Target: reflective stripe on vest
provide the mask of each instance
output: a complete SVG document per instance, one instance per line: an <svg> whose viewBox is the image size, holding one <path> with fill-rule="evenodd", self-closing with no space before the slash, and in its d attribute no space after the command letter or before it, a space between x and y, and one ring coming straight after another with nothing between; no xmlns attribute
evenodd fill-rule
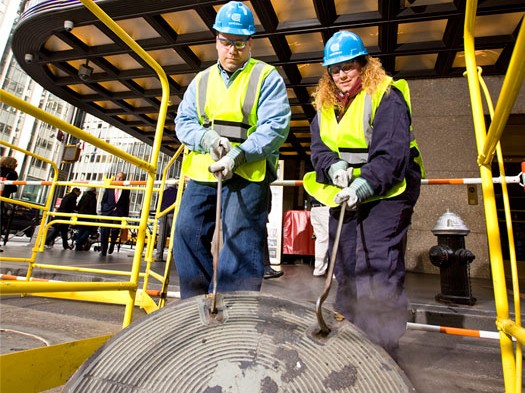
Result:
<svg viewBox="0 0 525 393"><path fill-rule="evenodd" d="M365 91L361 91L356 97L342 118L338 123L333 108L324 108L318 112L320 135L321 139L332 151L337 152L340 158L350 163L350 166L359 167L368 161L368 147L371 139L372 131L370 120L372 111L372 101L369 95ZM356 119L362 119L362 122L357 121Z"/></svg>
<svg viewBox="0 0 525 393"><path fill-rule="evenodd" d="M336 194L342 190L342 189L334 185L320 183L316 181L316 172L307 172L303 178L303 186L306 192L323 204L330 207L334 207L338 206L334 201ZM404 179L403 181L393 186L385 196L375 196L365 201L365 203L399 195L406 189L406 180ZM358 177L361 171L354 169L353 174Z"/></svg>
<svg viewBox="0 0 525 393"><path fill-rule="evenodd" d="M196 86L196 101L199 120L204 127L213 129L222 136L227 137L234 147L240 144L255 130L257 122L257 108L262 82L274 67L252 58L229 86L225 86L217 65L212 66L197 75ZM218 181L208 171L208 167L214 162L208 153L191 152L184 160L182 169L187 176L194 180L209 182ZM266 173L266 159L243 164L234 172L250 181L258 182L264 180Z"/></svg>
<svg viewBox="0 0 525 393"><path fill-rule="evenodd" d="M410 95L410 90L407 81L403 79L393 81L391 77L389 78L391 85L398 89L402 94L404 98L409 110L410 116L412 116L411 100ZM422 178L426 178L426 174L423 163L422 156L421 152L417 143L411 121L410 126L410 148L417 150L417 155L414 160L420 168ZM372 113L371 122L373 123L375 115L376 110L380 103L385 91L380 95L374 95L374 102L373 106L375 109Z"/></svg>
<svg viewBox="0 0 525 393"><path fill-rule="evenodd" d="M348 162L351 166L359 168L368 161L368 147L371 141L373 129L373 117L385 92L392 82L392 78L388 77L379 87L372 97L363 90L355 98L339 123L337 121L334 108L324 108L318 112L320 135L322 140L332 151L337 152L340 158ZM335 196L341 189L335 185L317 183L315 172L308 172L303 179L303 184L306 191L320 202L328 206L336 206L333 200ZM383 196L375 196L365 202L392 197L402 194L406 188L406 178L402 181L396 184ZM359 176L358 172L354 168L354 176Z"/></svg>

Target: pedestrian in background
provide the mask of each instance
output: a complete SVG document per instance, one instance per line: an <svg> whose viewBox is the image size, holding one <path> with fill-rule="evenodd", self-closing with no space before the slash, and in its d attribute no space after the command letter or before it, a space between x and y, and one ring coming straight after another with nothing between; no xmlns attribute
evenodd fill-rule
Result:
<svg viewBox="0 0 525 393"><path fill-rule="evenodd" d="M9 180L13 181L18 180L18 174L16 171L17 164L17 160L13 157L9 156L5 156L0 158L0 177L4 180ZM11 195L17 192L19 186L15 185L5 185L1 195L6 198L11 198Z"/></svg>
<svg viewBox="0 0 525 393"><path fill-rule="evenodd" d="M129 213L130 195L130 190L118 188L107 188L104 192L101 202L101 215L119 217L128 217ZM113 253L121 232L121 228L111 228L101 225L101 256L105 256ZM126 175L122 172L118 172L115 177L114 181L126 181ZM114 221L103 221L107 223L120 224L120 220L116 220Z"/></svg>
<svg viewBox="0 0 525 393"><path fill-rule="evenodd" d="M17 164L17 160L13 157L9 156L5 156L0 158L0 177L4 180L8 180L13 181L18 180L18 174L16 171ZM8 212L13 210L8 208L5 202L0 200L0 237L7 229L9 218ZM17 192L19 186L15 185L5 185L0 196L7 198L11 198L11 195ZM6 232L5 242L7 242L8 235Z"/></svg>
<svg viewBox="0 0 525 393"><path fill-rule="evenodd" d="M78 213L86 215L97 215L97 201L96 188L91 187L86 190L83 194L78 204ZM89 236L97 232L98 228L99 227L87 225L78 225L77 228L76 242L75 251L85 251L89 238ZM80 218L79 220L91 222L96 222L96 219L88 218Z"/></svg>
<svg viewBox="0 0 525 393"><path fill-rule="evenodd" d="M69 224L61 223L57 223L53 224L53 228L46 238L45 243L46 248L52 247L54 243L56 238L60 235L62 239L63 247L65 251L73 248L69 245L68 238ZM81 193L80 188L74 187L71 192L65 195L62 199L59 207L56 212L67 213L73 213L77 211L77 199ZM65 220L65 217L54 217L54 219L61 220Z"/></svg>
<svg viewBox="0 0 525 393"><path fill-rule="evenodd" d="M160 218L159 229L159 233L157 241L157 253L156 262L164 262L164 251L167 235L171 229L173 218L173 210L171 212L165 215ZM177 193L178 188L175 183L176 179L167 179L168 185L163 192L161 205L160 210L163 211L174 204L175 204Z"/></svg>
<svg viewBox="0 0 525 393"><path fill-rule="evenodd" d="M328 67L313 96L317 113L311 124L312 143L311 148L316 181L323 186L318 188L305 178L305 187L315 198L324 203L328 194L330 199L325 204L341 204L346 210L334 270L337 282L335 309L364 331L372 341L382 346L395 358L399 340L406 330L408 302L404 286L405 271L403 242L410 224L414 206L418 198L423 170L421 156L411 128L411 111L408 87L405 81L395 81L386 74L379 60L369 55L360 37L348 31L340 31L328 40L324 49L323 65ZM330 244L334 242L340 207L330 210Z"/></svg>
<svg viewBox="0 0 525 393"><path fill-rule="evenodd" d="M212 292L213 262L211 246L216 224L215 216L217 197L217 177L222 174L222 206L223 244L218 263L218 291L260 290L264 272L263 258L268 210L267 211L268 185L275 179L279 149L288 136L291 113L284 81L274 67L251 57L253 43L252 36L255 32L254 19L251 11L243 2L231 1L219 8L213 27L217 33L215 46L218 54L218 62L197 75L188 87L178 108L176 122L177 138L192 151L183 161L183 171L190 179L183 195L175 229L173 254L180 280L181 298Z"/></svg>

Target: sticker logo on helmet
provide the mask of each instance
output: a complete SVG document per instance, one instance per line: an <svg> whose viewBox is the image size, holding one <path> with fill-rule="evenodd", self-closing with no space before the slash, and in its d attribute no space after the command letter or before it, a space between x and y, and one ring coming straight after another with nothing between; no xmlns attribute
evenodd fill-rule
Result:
<svg viewBox="0 0 525 393"><path fill-rule="evenodd" d="M333 43L330 47L331 52L340 52L340 46L339 42L334 42L336 43Z"/></svg>

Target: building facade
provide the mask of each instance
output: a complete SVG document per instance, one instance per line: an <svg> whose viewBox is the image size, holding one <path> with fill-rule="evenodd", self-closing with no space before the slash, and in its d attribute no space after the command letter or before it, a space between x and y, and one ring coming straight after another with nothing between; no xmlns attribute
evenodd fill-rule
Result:
<svg viewBox="0 0 525 393"><path fill-rule="evenodd" d="M0 102L0 139L55 162L60 169L59 180L100 182L120 171L125 172L128 176L128 180L146 180L146 173L116 157L83 141L79 141L55 128L16 109ZM46 91L23 72L14 58L10 48L10 38L12 29L26 1L16 0L0 0L0 88L61 119L71 123L76 119L83 119L82 124L75 124L95 136L141 159L148 160L151 153L151 146L90 115L78 114L76 108ZM53 167L46 162L0 144L0 156L12 155L18 160L17 171L20 179L31 181L41 181L53 179ZM47 195L46 187L38 185L28 185L19 188L16 198L37 203L43 203ZM71 165L62 163L64 148L68 144L77 144L81 150L79 160ZM131 197L130 211L137 213L142 209L143 193L133 190ZM157 180L159 180L163 169L170 159L166 154L160 153ZM177 177L181 167L178 162L170 170L169 177ZM156 195L152 199L151 210L155 209ZM57 195L61 196L67 190L58 190Z"/></svg>

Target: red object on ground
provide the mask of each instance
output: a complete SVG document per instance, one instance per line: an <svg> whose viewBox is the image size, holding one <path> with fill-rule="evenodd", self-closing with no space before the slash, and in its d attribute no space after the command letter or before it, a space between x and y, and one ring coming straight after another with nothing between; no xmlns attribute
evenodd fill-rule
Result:
<svg viewBox="0 0 525 393"><path fill-rule="evenodd" d="M285 211L283 226L283 254L306 255L313 255L315 254L313 234L313 228L310 221L310 211L296 210Z"/></svg>

